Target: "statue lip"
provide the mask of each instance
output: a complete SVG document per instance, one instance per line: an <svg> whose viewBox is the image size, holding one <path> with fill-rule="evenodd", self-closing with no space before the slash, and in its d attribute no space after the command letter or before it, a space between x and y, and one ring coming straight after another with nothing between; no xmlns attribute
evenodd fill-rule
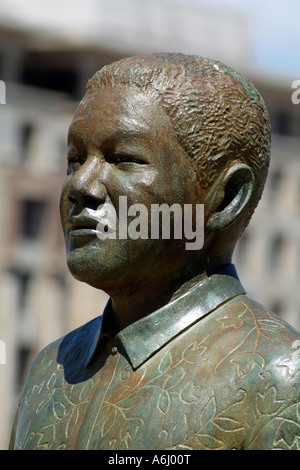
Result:
<svg viewBox="0 0 300 470"><path fill-rule="evenodd" d="M95 234L98 221L95 219L82 214L83 215L73 216L68 219L68 233L73 233L77 232L78 234L82 232L82 233L91 232L91 234Z"/></svg>

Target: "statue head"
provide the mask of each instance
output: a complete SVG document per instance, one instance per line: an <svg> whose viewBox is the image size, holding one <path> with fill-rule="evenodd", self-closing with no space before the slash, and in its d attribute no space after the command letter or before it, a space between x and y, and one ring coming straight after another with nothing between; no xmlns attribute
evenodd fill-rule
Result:
<svg viewBox="0 0 300 470"><path fill-rule="evenodd" d="M127 283L137 289L133 280L139 270L141 278L156 277L161 282L170 275L176 278L179 284L182 276L187 278L200 272L210 273L230 261L235 244L248 223L261 197L268 169L270 150L270 127L266 107L260 94L250 82L228 67L217 61L189 55L160 53L124 59L104 67L89 80L85 96L78 107L70 129L69 169L61 200L62 218L68 249L68 263L72 273L79 279L112 292ZM69 235L70 217L76 218L85 210L95 211L98 206L109 202L115 205L115 196L128 195L131 204L141 203L148 207L155 203L204 204L204 244L198 252L186 253L182 241L172 240L101 240L96 237Z"/></svg>

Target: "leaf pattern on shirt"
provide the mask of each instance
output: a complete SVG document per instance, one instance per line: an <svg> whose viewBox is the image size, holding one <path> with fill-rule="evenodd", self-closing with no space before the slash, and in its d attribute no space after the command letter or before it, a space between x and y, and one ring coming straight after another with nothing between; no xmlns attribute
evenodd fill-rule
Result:
<svg viewBox="0 0 300 470"><path fill-rule="evenodd" d="M37 419L40 415L42 422L47 414L47 424L36 431L32 431L28 435L29 426L27 431L20 439L24 447L31 442L37 450L63 448L67 445L63 442L71 437L74 433L83 410L85 409L90 400L88 396L94 385L92 380L88 381L81 388L74 385L70 386L67 382L61 381L61 366L57 366L57 373L52 374L51 383L44 381L38 386L34 386L25 398L25 401L28 407L34 409L34 414L30 413L30 420L33 416ZM64 440L58 442L57 439L59 429L64 429ZM54 381L55 376L59 379Z"/></svg>
<svg viewBox="0 0 300 470"><path fill-rule="evenodd" d="M231 363L236 365L239 377L245 377L250 374L255 369L262 371L265 366L265 359L263 354L259 353L259 349L265 350L259 347L261 342L266 341L273 342L280 342L286 326L279 320L272 316L271 313L264 309L265 317L261 318L257 317L254 310L251 309L250 306L242 302L244 306L243 311L235 317L234 310L217 320L221 325L222 329L228 328L241 329L245 322L249 325L247 334L242 336L240 342L231 350L224 357L216 366L217 371L223 364L227 364L229 357Z"/></svg>
<svg viewBox="0 0 300 470"><path fill-rule="evenodd" d="M299 340L290 334L284 322L250 301L233 300L204 322L200 322L168 344L135 371L122 355L110 356L104 367L93 376L76 384L70 384L65 380L63 367L47 354L41 355L38 367L34 369L25 394L20 412L15 448L60 449L83 445L90 449L137 449L144 448L181 450L185 449L216 450L238 448L298 449L300 445L299 364ZM272 347L279 351L278 356L269 355Z"/></svg>

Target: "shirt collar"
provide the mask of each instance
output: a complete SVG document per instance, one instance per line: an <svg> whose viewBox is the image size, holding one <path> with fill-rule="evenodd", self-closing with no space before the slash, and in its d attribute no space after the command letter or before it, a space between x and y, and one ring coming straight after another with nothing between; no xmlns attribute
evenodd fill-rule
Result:
<svg viewBox="0 0 300 470"><path fill-rule="evenodd" d="M119 332L115 338L122 345L133 368L136 369L165 345L182 332L205 316L212 312L222 304L237 296L246 293L238 278L235 269L233 265L230 265L217 274L214 274L196 284L192 288L176 299L152 313L131 324ZM111 300L109 299L99 323L98 328L93 336L87 357L86 366L90 364L103 338L109 336L105 331L104 324L108 322L111 308Z"/></svg>

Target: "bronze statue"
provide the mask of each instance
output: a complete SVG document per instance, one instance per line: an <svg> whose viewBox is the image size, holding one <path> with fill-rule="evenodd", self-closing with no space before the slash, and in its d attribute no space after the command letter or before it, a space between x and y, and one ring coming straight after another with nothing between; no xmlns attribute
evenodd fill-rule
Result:
<svg viewBox="0 0 300 470"><path fill-rule="evenodd" d="M26 380L14 422L10 449L153 449L157 450L226 449L297 449L300 441L299 368L300 336L291 326L246 295L231 261L235 244L248 223L262 193L268 167L270 150L270 126L264 102L252 84L237 73L219 62L195 56L161 53L125 59L104 67L90 79L85 96L79 105L69 131L68 170L61 197L61 215L66 244L68 266L74 277L108 293L110 299L102 315L46 347L37 357ZM128 227L135 212L128 211L125 219L120 208L126 197L127 206L149 211L153 205L192 207L195 216L197 205L204 205L203 228L203 247L187 249L188 236L175 237L175 218L172 211L170 237L138 236L137 220L135 236L125 236L123 226L100 228L99 208L111 206Z"/></svg>

